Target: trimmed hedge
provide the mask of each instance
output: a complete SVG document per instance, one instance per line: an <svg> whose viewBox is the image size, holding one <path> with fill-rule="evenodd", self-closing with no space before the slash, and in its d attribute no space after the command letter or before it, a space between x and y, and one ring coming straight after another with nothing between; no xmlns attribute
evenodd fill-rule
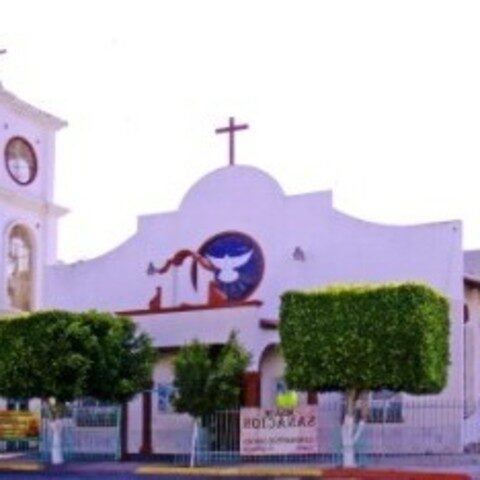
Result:
<svg viewBox="0 0 480 480"><path fill-rule="evenodd" d="M365 286L339 286L311 292L291 291L284 293L281 300L280 321L281 346L286 363L286 380L290 388L303 391L390 390L416 394L439 393L446 385L449 360L449 306L446 298L426 285L407 283L395 285Z"/></svg>

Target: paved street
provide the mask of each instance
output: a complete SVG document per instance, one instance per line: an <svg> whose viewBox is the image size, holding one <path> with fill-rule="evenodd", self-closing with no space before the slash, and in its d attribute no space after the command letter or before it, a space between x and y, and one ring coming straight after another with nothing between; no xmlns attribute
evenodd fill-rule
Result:
<svg viewBox="0 0 480 480"><path fill-rule="evenodd" d="M28 473L22 472L0 473L0 480L141 480L153 480L157 479L166 480L217 480L220 478L215 475L210 476L172 475L140 475L129 472L104 473L100 472L57 472L45 471L43 472ZM284 477L244 476L232 477L228 476L228 480L303 480L307 480L312 477L293 477L295 476ZM360 473L354 476L342 477L352 480L361 480L372 479L371 475L364 476ZM394 475L390 472L380 477L374 477L378 480L384 480L399 479L398 475ZM470 471L465 478L469 478L472 480L480 480L479 471ZM432 479L437 478L458 478L457 475L451 477L437 476L414 476L409 475L408 478L427 478ZM324 478L339 478L338 476L330 477L328 476Z"/></svg>
<svg viewBox="0 0 480 480"><path fill-rule="evenodd" d="M282 478L286 480L316 478L336 478L390 480L403 478L415 479L448 480L480 480L480 465L446 465L426 468L422 467L401 469L396 469L391 465L386 468L365 468L351 469L321 468L317 465L312 466L300 465L245 465L237 468L233 467L206 467L191 469L187 469L151 463L123 462L69 463L55 467L48 465L43 466L34 462L0 463L0 480L115 480L147 480L151 479L174 480L218 480L222 477L229 480L276 480Z"/></svg>
<svg viewBox="0 0 480 480"><path fill-rule="evenodd" d="M109 475L101 474L71 474L63 473L53 474L49 472L45 472L41 473L0 473L0 480L18 480L22 479L29 480L58 480L62 479L77 480L99 479L106 480L137 480L140 478L146 479L147 478L155 478L153 477L148 477L129 474L117 474L119 473Z"/></svg>
<svg viewBox="0 0 480 480"><path fill-rule="evenodd" d="M45 472L37 473L0 473L0 480L70 480L140 480L152 480L161 478L163 480L177 480L181 479L196 480L208 480L213 479L218 480L218 477L169 476L147 475L137 475L129 473L114 473L110 474L100 473L72 473L58 472L60 473ZM245 477L229 477L229 480L239 480ZM262 480L264 477L257 477L258 480ZM251 479L256 477L247 477L247 478Z"/></svg>

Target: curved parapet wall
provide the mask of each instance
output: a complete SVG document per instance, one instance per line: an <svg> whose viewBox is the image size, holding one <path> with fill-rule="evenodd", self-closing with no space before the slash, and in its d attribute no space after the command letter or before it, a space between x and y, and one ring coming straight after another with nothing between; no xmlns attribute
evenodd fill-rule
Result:
<svg viewBox="0 0 480 480"><path fill-rule="evenodd" d="M407 281L424 282L445 294L451 300L452 334L452 371L449 392L461 392L463 347L462 341L463 269L460 221L407 226L385 226L356 219L333 209L331 191L288 196L273 178L256 168L236 166L216 170L198 181L183 198L178 211L140 217L136 234L116 249L97 259L77 264L52 267L47 272L46 305L79 310L92 308L128 312L136 318L140 326L152 335L157 346L172 348L194 338L213 343L224 343L231 329L236 329L252 356L251 369L257 369L265 346L279 342L275 328L265 328L262 319L278 319L279 297L285 290L315 288L337 283L378 283ZM202 262L195 262L196 255L190 255L161 275L157 273L168 260L183 250L199 254L207 241L220 236L228 240L205 251L215 268L203 268ZM236 304L221 299L221 293L233 291L249 281L256 284L245 296L232 293L230 298L242 299ZM252 255L251 245L256 245L261 255Z"/></svg>

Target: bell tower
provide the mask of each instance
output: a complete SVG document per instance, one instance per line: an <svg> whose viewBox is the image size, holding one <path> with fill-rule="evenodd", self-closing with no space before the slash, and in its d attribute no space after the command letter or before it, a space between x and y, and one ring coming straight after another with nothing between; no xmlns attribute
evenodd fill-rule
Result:
<svg viewBox="0 0 480 480"><path fill-rule="evenodd" d="M0 82L0 292L0 314L35 310L42 307L43 287L43 279L45 266L56 261L57 219L67 211L53 203L54 170L55 160L55 136L57 131L66 126L66 122L35 107L21 100L4 88Z"/></svg>

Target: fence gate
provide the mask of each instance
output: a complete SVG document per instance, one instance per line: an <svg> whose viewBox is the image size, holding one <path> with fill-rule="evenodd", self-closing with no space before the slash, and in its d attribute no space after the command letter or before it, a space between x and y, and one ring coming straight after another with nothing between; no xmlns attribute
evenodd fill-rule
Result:
<svg viewBox="0 0 480 480"><path fill-rule="evenodd" d="M70 405L64 415L61 439L64 458L66 460L118 460L120 456L120 436L121 408L117 406L96 405L93 401L92 404ZM43 411L41 424L40 447L40 455L43 460L48 460L50 456L52 435L47 411Z"/></svg>

